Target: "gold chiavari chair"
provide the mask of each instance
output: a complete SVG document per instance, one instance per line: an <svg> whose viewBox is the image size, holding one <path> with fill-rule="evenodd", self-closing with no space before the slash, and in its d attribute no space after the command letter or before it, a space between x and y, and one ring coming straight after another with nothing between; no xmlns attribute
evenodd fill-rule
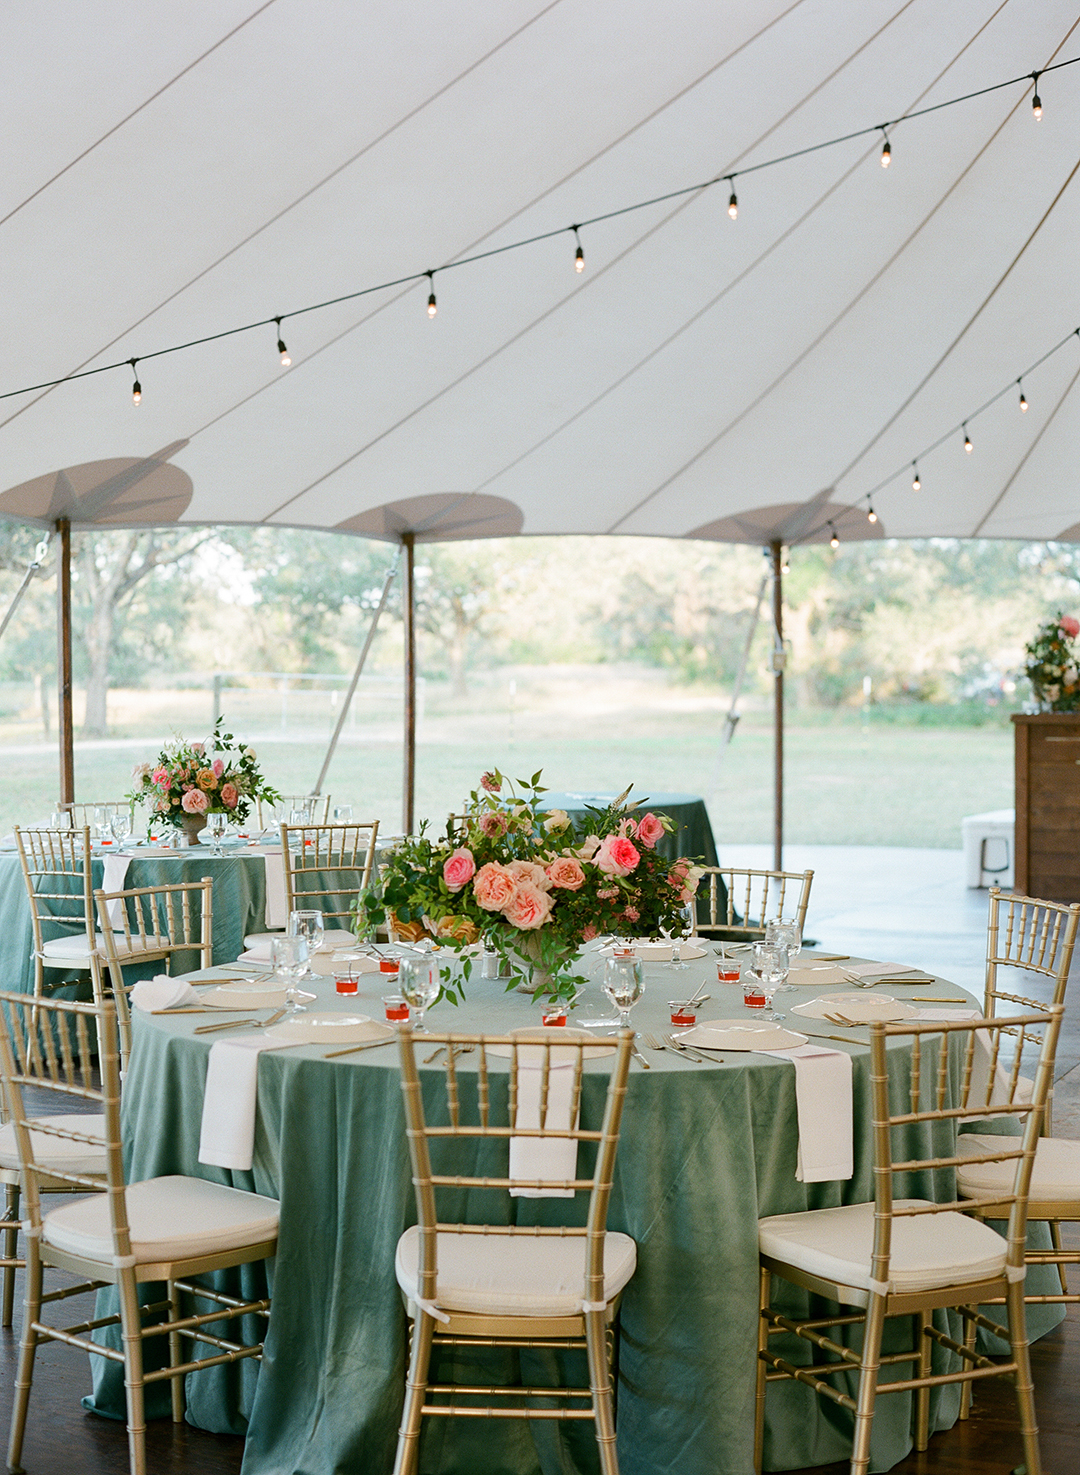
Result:
<svg viewBox="0 0 1080 1475"><path fill-rule="evenodd" d="M122 1071L126 1072L131 1050L131 1025L128 995L131 985L124 983L123 965L133 960L163 960L168 974L176 954L185 954L186 972L212 966L212 877L203 877L200 881L133 888L115 892L93 891L103 942L103 954L115 1003Z"/></svg>
<svg viewBox="0 0 1080 1475"><path fill-rule="evenodd" d="M345 944L353 939L351 908L359 892L370 884L379 825L377 821L297 826L281 825L281 831L287 911L302 909L318 910L324 915L327 939Z"/></svg>
<svg viewBox="0 0 1080 1475"><path fill-rule="evenodd" d="M698 891L696 933L731 940L758 940L764 935L766 921L776 919L793 920L804 928L814 871L809 869L801 873L716 866L701 868L703 872ZM703 907L707 912L707 920L702 920Z"/></svg>
<svg viewBox="0 0 1080 1475"><path fill-rule="evenodd" d="M603 1475L617 1475L611 1368L615 1317L622 1291L636 1269L636 1244L629 1236L605 1229L632 1043L630 1031L620 1033L608 1083L602 1124L596 1131L578 1126L585 1044L457 1034L419 1036L423 1047L441 1043L445 1050L443 1098L436 1107L439 1126L428 1120L423 1097L432 1105L436 1094L421 1088L412 1031L403 1027L400 1040L404 1101L418 1222L398 1242L395 1270L413 1322L410 1359L394 1475L412 1475L416 1468L421 1422L425 1415L593 1420ZM432 1348L438 1347L585 1348L588 1360L589 1388L442 1385L428 1382ZM437 1191L479 1188L572 1196L577 1190L589 1193L587 1221L582 1228L441 1222ZM480 1168L494 1167L496 1175L467 1176L439 1171L442 1153L458 1144L478 1155ZM469 1046L474 1053L476 1073L463 1090L455 1052ZM591 1176L578 1173L577 1143L596 1143L596 1164ZM509 1055L509 1073L492 1073L489 1053ZM491 1406L463 1398L510 1400ZM502 1147L509 1138L509 1167Z"/></svg>
<svg viewBox="0 0 1080 1475"><path fill-rule="evenodd" d="M265 830L273 824L277 815L286 814L302 809L312 823L328 823L330 814L331 795L307 794L309 795L283 795L272 805L259 799L255 800L256 822L259 830Z"/></svg>
<svg viewBox="0 0 1080 1475"><path fill-rule="evenodd" d="M183 1421L183 1379L202 1368L262 1356L262 1345L221 1336L222 1324L247 1315L268 1315L270 1300L228 1297L192 1281L191 1277L268 1258L276 1252L279 1206L274 1200L199 1178L167 1176L127 1185L124 1175L120 1123L120 1083L111 1003L86 1004L0 992L0 1067L18 1144L27 1222L26 1297L8 1453L9 1470L19 1470L37 1346L55 1339L124 1365L131 1475L145 1475L144 1385L165 1379L171 1382L173 1420ZM75 1170L56 1175L90 1196L41 1213L40 1182L52 1176L38 1160L35 1143L41 1133L56 1141L96 1146L105 1157L107 1192L93 1177ZM86 1323L64 1328L42 1320L44 1306L107 1285L118 1287L119 1312L91 1324L120 1326L122 1350L91 1340ZM100 1133L67 1126L64 1116L51 1118L47 1128L24 1107L22 1092L27 1087L93 1103L101 1109L104 1125ZM143 1366L143 1341L151 1335L167 1338L170 1366L146 1372ZM84 1279L82 1284L43 1294L43 1270L52 1267ZM138 1287L148 1282L165 1282L165 1296L146 1308L139 1306ZM180 1358L183 1338L210 1346L209 1357ZM183 1315L182 1296L208 1303L212 1309ZM101 1085L94 1085L92 1039L97 1038ZM143 1311L166 1319L143 1326Z"/></svg>
<svg viewBox="0 0 1080 1475"><path fill-rule="evenodd" d="M1046 1007L1045 1002L1016 991L1018 987L1037 989L1040 978L1056 1005L1064 1002L1080 916L1080 904L1066 905L1018 895L1002 894L998 888L990 889L985 1004L985 1013L1008 1019L1011 1011ZM1030 1265L1057 1264L1060 1293L1025 1295L1027 1303L1080 1303L1080 1293L1069 1293L1066 1266L1080 1263L1080 1252L1063 1248L1060 1229L1061 1222L1080 1222L1080 1141L1052 1137L1052 1094L1048 1096L1033 1169L1028 1208L1029 1222L1048 1222L1052 1249L1026 1251L1025 1260ZM1002 1165L983 1153L994 1153L994 1137L972 1132L962 1136L959 1147L971 1158L957 1171L960 1196L977 1199L1002 1186ZM1030 1093L1031 1081L1021 1077L1020 1094Z"/></svg>
<svg viewBox="0 0 1080 1475"><path fill-rule="evenodd" d="M25 1267L25 1260L17 1255L20 1220L21 1179L17 1140L6 1104L6 1094L0 1089L0 1180L5 1190L5 1212L0 1224L4 1232L4 1248L0 1263L4 1271L1 1324L5 1329L12 1325L16 1271ZM84 1190L50 1174L50 1168L61 1171L72 1170L99 1180L99 1187L105 1188L106 1157L95 1144L78 1141L58 1142L39 1130L35 1135L34 1145L41 1174L37 1189L43 1193L80 1193ZM74 1130L101 1135L103 1119L100 1113L89 1115L70 1113L63 1117L63 1125ZM90 966L95 1001L102 999L102 966L96 955L91 955ZM46 1126L52 1123L52 1117L43 1119Z"/></svg>
<svg viewBox="0 0 1080 1475"><path fill-rule="evenodd" d="M92 891L92 855L89 829L24 829L16 825L14 832L31 912L34 941L35 992L39 997L44 991L45 969L89 970L91 955L105 956L106 936L95 929ZM113 938L114 950L123 962L143 961L162 956L161 940L152 935L135 938L118 923Z"/></svg>
<svg viewBox="0 0 1080 1475"><path fill-rule="evenodd" d="M124 811L131 812L133 808L132 800L126 798L118 800L87 802L62 802L57 805L58 812L67 816L67 827L74 829L94 825L96 810L104 808L111 814Z"/></svg>
<svg viewBox="0 0 1080 1475"><path fill-rule="evenodd" d="M761 1318L759 1323L755 1469L762 1469L766 1389L770 1382L796 1378L854 1416L853 1475L868 1471L875 1398L889 1394L915 1392L915 1449L928 1447L930 1388L1005 1375L1016 1387L1027 1475L1041 1475L1023 1290L1028 1191L1063 1010L1055 1003L1046 1011L1018 1015L1007 1025L1000 1019L870 1024L874 1201L759 1220ZM1006 1171L1006 1183L987 1197L936 1202L919 1196L964 1166L955 1138L960 1123L989 1117L1024 1124L1022 1137L997 1135L994 1156ZM841 1305L841 1315L806 1319L775 1309L771 1295L773 1277ZM1032 1026L1044 1026L1032 1097L1019 1100L1018 1086L1023 1048ZM893 1037L912 1037L908 1089L890 1091L888 1048ZM882 1334L887 1317L913 1318L915 1344L910 1351L882 1354ZM1010 1345L1009 1358L997 1363L973 1350L976 1327L987 1329ZM953 1307L971 1330L960 1343L933 1324L932 1313ZM780 1335L807 1341L823 1359L807 1366L788 1347L777 1353L769 1342ZM1008 1306L1008 1328L997 1325L976 1308L998 1297ZM833 1376L858 1373L856 1398L826 1381ZM1004 1238L972 1214L990 1210L1008 1225ZM897 1371L912 1363L910 1375L879 1383L882 1367ZM840 1339L861 1328L860 1351ZM932 1371L935 1348L946 1371ZM944 1142L948 1149L942 1156L932 1150Z"/></svg>

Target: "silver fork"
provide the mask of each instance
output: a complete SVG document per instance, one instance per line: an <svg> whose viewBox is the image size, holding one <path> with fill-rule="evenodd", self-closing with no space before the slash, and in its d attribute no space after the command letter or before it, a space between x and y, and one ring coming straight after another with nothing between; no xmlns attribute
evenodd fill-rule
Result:
<svg viewBox="0 0 1080 1475"><path fill-rule="evenodd" d="M652 1034L644 1033L642 1037L648 1047L653 1050L660 1051L666 1051L678 1055L686 1055L687 1058L694 1058L687 1052L682 1051L671 1045L665 1043Z"/></svg>
<svg viewBox="0 0 1080 1475"><path fill-rule="evenodd" d="M265 1021L252 1018L228 1021L195 1027L194 1033L203 1033L219 1031L237 1027L264 1028L275 1023L283 1017L286 1012L286 1008L280 1008L272 1014Z"/></svg>
<svg viewBox="0 0 1080 1475"><path fill-rule="evenodd" d="M671 1034L666 1034L664 1038L668 1048L679 1054L683 1055L697 1063L714 1063L714 1057L704 1055L693 1047L687 1045ZM715 1057L716 1061L723 1063L721 1058Z"/></svg>

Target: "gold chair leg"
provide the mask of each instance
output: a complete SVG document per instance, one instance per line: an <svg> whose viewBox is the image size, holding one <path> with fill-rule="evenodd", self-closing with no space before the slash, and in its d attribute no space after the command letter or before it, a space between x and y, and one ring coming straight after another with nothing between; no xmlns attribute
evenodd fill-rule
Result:
<svg viewBox="0 0 1080 1475"><path fill-rule="evenodd" d="M170 1378L172 1422L182 1424L184 1416L184 1375ZM175 1367L181 1363L181 1338L178 1332L173 1331L168 1334L170 1367ZM167 1282L168 1313L170 1321L176 1321L180 1314L179 1302L175 1282Z"/></svg>
<svg viewBox="0 0 1080 1475"><path fill-rule="evenodd" d="M414 1323L411 1341L410 1367L406 1382L405 1399L394 1466L393 1475L414 1475L417 1464L419 1438L422 1415L421 1410L426 1397L428 1374L434 1330L434 1318L418 1308Z"/></svg>
<svg viewBox="0 0 1080 1475"><path fill-rule="evenodd" d="M871 1292L866 1320L864 1324L863 1341L851 1468L851 1475L865 1475L869 1468L871 1435L877 1385L880 1368L880 1352L884 1322L885 1298Z"/></svg>
<svg viewBox="0 0 1080 1475"><path fill-rule="evenodd" d="M1051 1239L1054 1250L1060 1253L1063 1251L1060 1222L1055 1220L1049 1222ZM1070 1294L1067 1279L1067 1268L1065 1264L1058 1262L1058 1271L1062 1295Z"/></svg>
<svg viewBox="0 0 1080 1475"><path fill-rule="evenodd" d="M8 1469L11 1475L23 1475L21 1457L36 1351L41 1336L32 1330L32 1324L40 1318L42 1287L42 1268L36 1240L31 1240L27 1247L26 1265L25 1310L11 1421L8 1454Z"/></svg>
<svg viewBox="0 0 1080 1475"><path fill-rule="evenodd" d="M964 1421L969 1418L972 1405L974 1385L970 1380L962 1384L961 1399L959 1418ZM977 1335L977 1326L973 1319L965 1318L965 1326L964 1345L969 1351L974 1352ZM964 1368L969 1369L974 1366L973 1361L964 1358Z"/></svg>
<svg viewBox="0 0 1080 1475"><path fill-rule="evenodd" d="M618 1465L612 1399L612 1387L605 1342L604 1316L602 1312L585 1312L585 1324L590 1386L592 1397L598 1450L602 1475L618 1475Z"/></svg>
<svg viewBox="0 0 1080 1475"><path fill-rule="evenodd" d="M754 1445L754 1469L757 1475L761 1475L763 1460L763 1447L765 1418L767 1365L760 1354L768 1348L768 1324L766 1316L770 1301L771 1283L771 1273L763 1267L759 1269L759 1304L757 1345L758 1353L756 1373Z"/></svg>
<svg viewBox="0 0 1080 1475"><path fill-rule="evenodd" d="M4 1258L9 1261L16 1260L18 1245L20 1190L19 1184L7 1184L5 1195L4 1234ZM1 1323L4 1329L9 1328L13 1325L13 1314L16 1270L12 1263L4 1267Z"/></svg>
<svg viewBox="0 0 1080 1475"><path fill-rule="evenodd" d="M1027 1333L1023 1282L1013 1281L1008 1284L1006 1294L1012 1355L1017 1364L1015 1380L1026 1471L1026 1475L1041 1475L1041 1461Z"/></svg>
<svg viewBox="0 0 1080 1475"><path fill-rule="evenodd" d="M119 1293L126 1401L127 1408L130 1475L146 1475L145 1454L145 1425L142 1326L137 1284L132 1269L121 1271L118 1286Z"/></svg>
<svg viewBox="0 0 1080 1475"><path fill-rule="evenodd" d="M931 1371L932 1343L927 1331L931 1321L931 1314L924 1311L915 1317L919 1357L919 1378L929 1378ZM929 1411L930 1391L929 1387L922 1387L916 1390L916 1417L915 1450L921 1452L926 1450L929 1437Z"/></svg>

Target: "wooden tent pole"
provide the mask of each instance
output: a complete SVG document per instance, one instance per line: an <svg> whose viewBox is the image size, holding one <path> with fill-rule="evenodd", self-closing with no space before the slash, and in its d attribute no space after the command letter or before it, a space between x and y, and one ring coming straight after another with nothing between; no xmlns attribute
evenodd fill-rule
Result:
<svg viewBox="0 0 1080 1475"><path fill-rule="evenodd" d="M60 518L55 525L59 538L59 555L57 563L57 601L58 643L57 679L58 691L59 763L60 771L59 796L60 803L73 803L75 796L73 740L71 590L71 531L69 518Z"/></svg>
<svg viewBox="0 0 1080 1475"><path fill-rule="evenodd" d="M402 600L404 646L404 755L402 828L406 835L413 834L414 825L416 739L416 656L414 562L415 535L412 531L401 535L405 559Z"/></svg>
<svg viewBox="0 0 1080 1475"><path fill-rule="evenodd" d="M783 750L784 728L784 672L782 562L782 544L776 539L769 543L772 569L774 635L773 648L774 699L774 870L783 869L783 812L784 790Z"/></svg>

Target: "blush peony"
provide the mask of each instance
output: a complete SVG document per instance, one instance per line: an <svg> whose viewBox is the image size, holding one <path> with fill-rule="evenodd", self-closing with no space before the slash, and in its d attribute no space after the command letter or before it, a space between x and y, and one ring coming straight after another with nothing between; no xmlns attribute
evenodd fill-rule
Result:
<svg viewBox="0 0 1080 1475"><path fill-rule="evenodd" d="M562 856L557 858L547 866L546 873L552 887L575 891L584 884L585 874L580 862L572 857Z"/></svg>
<svg viewBox="0 0 1080 1475"><path fill-rule="evenodd" d="M222 786L221 793L221 799L225 806L230 809L235 807L238 801L239 796L236 787L231 783L227 783Z"/></svg>
<svg viewBox="0 0 1080 1475"><path fill-rule="evenodd" d="M637 866L640 860L640 853L628 838L616 835L609 835L603 839L593 859L598 869L609 875L626 876Z"/></svg>
<svg viewBox="0 0 1080 1475"><path fill-rule="evenodd" d="M522 930L530 930L538 928L546 922L551 914L553 903L552 898L537 886L528 881L522 881L515 889L510 901L503 909L503 914L510 923Z"/></svg>
<svg viewBox="0 0 1080 1475"><path fill-rule="evenodd" d="M475 861L471 851L466 848L458 848L448 857L443 866L443 878L449 890L453 893L460 891L473 877L476 872Z"/></svg>
<svg viewBox="0 0 1080 1475"><path fill-rule="evenodd" d="M182 801L182 809L189 814L204 814L208 810L209 804L206 794L199 789L190 789L184 795Z"/></svg>
<svg viewBox="0 0 1080 1475"><path fill-rule="evenodd" d="M515 889L515 880L503 866L496 862L489 862L478 870L473 880L473 885L475 900L482 909L490 911L502 911L513 896Z"/></svg>
<svg viewBox="0 0 1080 1475"><path fill-rule="evenodd" d="M1059 623L1059 627L1068 637L1076 637L1080 632L1080 622L1075 617L1067 616L1063 616Z"/></svg>
<svg viewBox="0 0 1080 1475"><path fill-rule="evenodd" d="M214 774L219 780L224 772L225 765L223 760L219 758L213 761L212 768Z"/></svg>
<svg viewBox="0 0 1080 1475"><path fill-rule="evenodd" d="M637 834L638 841L648 849L653 849L658 841L664 835L664 827L662 823L653 813L649 812L639 822Z"/></svg>
<svg viewBox="0 0 1080 1475"><path fill-rule="evenodd" d="M545 892L551 890L552 882L544 867L534 862L518 860L509 863L506 868L508 874L512 877L516 884L527 883L534 885L539 889Z"/></svg>

